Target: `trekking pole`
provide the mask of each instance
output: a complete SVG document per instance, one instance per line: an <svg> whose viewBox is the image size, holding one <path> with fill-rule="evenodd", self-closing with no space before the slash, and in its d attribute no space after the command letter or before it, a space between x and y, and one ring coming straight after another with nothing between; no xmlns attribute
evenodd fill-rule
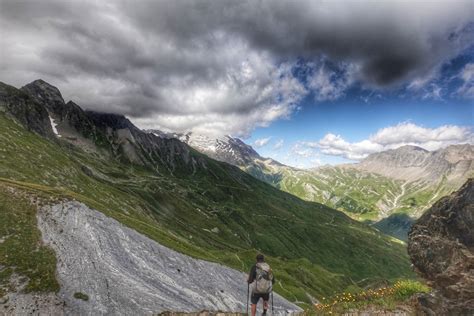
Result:
<svg viewBox="0 0 474 316"><path fill-rule="evenodd" d="M247 288L247 297L246 302L247 300L246 304L247 302L246 309L246 313L248 316L248 312L249 298L249 283L247 282L248 287Z"/></svg>
<svg viewBox="0 0 474 316"><path fill-rule="evenodd" d="M271 293L271 301L272 307L271 305L272 309L272 313L271 311L272 315L273 316L274 316L274 311L273 306L274 308L273 299L273 290Z"/></svg>

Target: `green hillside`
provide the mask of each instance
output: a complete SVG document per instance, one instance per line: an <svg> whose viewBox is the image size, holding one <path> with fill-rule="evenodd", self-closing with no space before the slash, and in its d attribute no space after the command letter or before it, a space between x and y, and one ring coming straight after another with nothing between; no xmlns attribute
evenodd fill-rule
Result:
<svg viewBox="0 0 474 316"><path fill-rule="evenodd" d="M410 224L435 202L440 198L451 193L457 189L457 184L449 183L445 176L434 182L416 181L410 182L396 179L346 166L338 167L329 166L311 170L299 170L288 168L281 168L279 172L279 181L274 185L284 191L295 195L305 200L321 203L343 212L355 220L375 224L374 226L383 232L402 240L406 240ZM463 176L467 178L472 175L473 171Z"/></svg>
<svg viewBox="0 0 474 316"><path fill-rule="evenodd" d="M292 193L306 200L316 201L345 212L352 217L361 220L377 218L380 210L376 203L385 196L391 197L394 199L396 195L400 193L402 181L393 180L379 175L361 172L354 169L335 167L327 167L312 171L293 171L289 170L284 173L285 175L279 185L282 190Z"/></svg>
<svg viewBox="0 0 474 316"><path fill-rule="evenodd" d="M256 179L233 166L210 159L191 149L190 155L204 164L190 173L189 166L177 166L174 170L166 171L165 165L152 168L95 153L87 153L61 140L52 141L28 131L1 112L0 117L0 174L2 185L33 192L38 195L74 198L91 206L167 246L192 256L222 263L245 271L250 266L257 251L261 251L270 256L269 260L277 272L279 281L276 290L292 301L309 302L308 294L317 297L342 290L349 285L368 279L412 277L407 256L404 246L368 227L349 218L344 214L317 203L305 202ZM178 158L174 163L182 163Z"/></svg>
<svg viewBox="0 0 474 316"><path fill-rule="evenodd" d="M277 186L284 191L291 193L305 200L319 202L344 212L353 218L359 220L377 220L378 216L386 217L393 213L406 213L410 215L418 215L433 203L436 199L450 193L454 188L444 185L445 179L441 179L439 183L431 184L420 182L406 182L373 173L363 171L348 167L324 167L313 170L295 170L287 169L282 172L283 176Z"/></svg>

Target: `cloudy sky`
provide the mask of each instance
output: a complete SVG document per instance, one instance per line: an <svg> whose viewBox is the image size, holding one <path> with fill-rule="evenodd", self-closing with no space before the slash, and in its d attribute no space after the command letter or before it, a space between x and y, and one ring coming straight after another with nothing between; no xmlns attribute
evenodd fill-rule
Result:
<svg viewBox="0 0 474 316"><path fill-rule="evenodd" d="M241 1L144 1L52 1L0 0L0 80L18 87L39 78L56 85L67 100L71 99L85 108L125 114L140 127L182 132L187 131L212 135L228 134L243 138L262 154L292 165L308 167L320 164L360 159L371 153L405 144L416 144L433 150L454 143L472 142L474 86L474 1L277 1L263 0Z"/></svg>

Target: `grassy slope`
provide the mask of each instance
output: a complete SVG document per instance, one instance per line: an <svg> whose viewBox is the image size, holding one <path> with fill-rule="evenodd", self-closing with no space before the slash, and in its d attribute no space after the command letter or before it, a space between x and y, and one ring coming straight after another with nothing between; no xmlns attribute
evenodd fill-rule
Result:
<svg viewBox="0 0 474 316"><path fill-rule="evenodd" d="M260 250L270 256L270 262L274 267L283 286L277 285L277 291L293 301L309 301L306 293L317 297L342 290L352 282L372 277L394 278L411 275L404 246L320 204L305 202L244 174L235 168L209 159L206 173L171 176L157 174L141 167L122 164L84 153L67 145L54 144L27 131L0 113L0 178L9 185L48 195L66 196L80 200L165 245L192 256L222 263L244 271L250 267L256 252Z"/></svg>
<svg viewBox="0 0 474 316"><path fill-rule="evenodd" d="M12 194L5 185L0 184L0 297L10 290L16 291L15 286L11 279L15 275L24 286L24 292L46 291L46 292L59 290L59 285L55 277L56 259L53 250L40 244L41 236L36 224L36 208L24 197Z"/></svg>
<svg viewBox="0 0 474 316"><path fill-rule="evenodd" d="M370 219L376 218L378 214L377 202L385 195L398 194L400 189L401 181L392 180L378 175L365 173L350 169L336 168L324 168L313 173L304 171L295 173L288 172L279 186L284 190L307 200L315 201L326 204L337 209L344 211L353 217L359 220Z"/></svg>

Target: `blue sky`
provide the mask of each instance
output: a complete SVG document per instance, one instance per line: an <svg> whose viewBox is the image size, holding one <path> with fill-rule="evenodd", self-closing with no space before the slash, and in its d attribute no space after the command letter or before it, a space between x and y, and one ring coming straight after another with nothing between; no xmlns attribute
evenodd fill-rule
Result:
<svg viewBox="0 0 474 316"><path fill-rule="evenodd" d="M454 126L472 130L474 123L474 101L472 96L462 96L456 93L465 83L460 78L462 71L472 64L472 50L467 50L465 54L443 65L438 75L424 84L423 88L415 90L409 88L409 83L397 88L384 90L356 87L348 88L345 94L338 99L318 101L313 94L306 96L299 104L299 109L288 118L276 121L266 127L258 127L246 141L250 144L264 157L270 157L288 165L307 168L325 164L334 164L358 161L355 159L349 159L342 154L333 155L325 154L316 146L309 148L302 143L308 142L316 143L330 133L341 136L344 140L350 143L362 142L381 129L392 126L399 126L401 130L409 124L424 128L428 133L444 126ZM447 142L440 142L430 149L436 149L452 143L460 143L473 142L472 134L468 132ZM401 139L400 144L408 143L424 147L425 139L418 142L413 140L406 142ZM440 94L435 95L431 92L440 87ZM261 148L259 142L265 143Z"/></svg>

